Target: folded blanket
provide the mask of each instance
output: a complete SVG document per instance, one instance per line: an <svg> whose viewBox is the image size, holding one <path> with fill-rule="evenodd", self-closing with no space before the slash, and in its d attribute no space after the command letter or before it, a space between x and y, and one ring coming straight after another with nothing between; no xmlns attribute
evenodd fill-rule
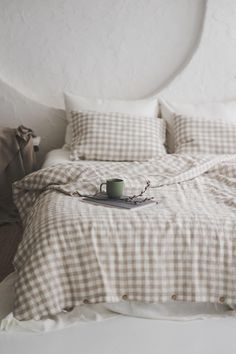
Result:
<svg viewBox="0 0 236 354"><path fill-rule="evenodd" d="M118 302L122 300L139 301L150 303L162 303L171 300L236 304L236 158L231 156L221 156L214 158L208 156L200 157L169 155L150 162L126 162L62 164L44 169L25 177L14 185L14 198L24 224L24 235L14 261L18 276L16 284L16 297L14 314L19 320L38 319L58 313L63 310L79 305L103 302ZM81 195L96 193L101 182L113 177L125 179L125 195L138 194L149 180L151 183L145 195L155 198L159 203L153 207L132 211L93 205L82 200Z"/></svg>

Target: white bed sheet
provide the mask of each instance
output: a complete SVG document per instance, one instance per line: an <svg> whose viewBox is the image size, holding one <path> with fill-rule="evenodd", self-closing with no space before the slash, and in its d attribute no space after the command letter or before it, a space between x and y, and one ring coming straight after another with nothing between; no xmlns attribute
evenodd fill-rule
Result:
<svg viewBox="0 0 236 354"><path fill-rule="evenodd" d="M65 147L65 148L50 150L52 151L48 152L45 158L42 168L44 168L52 166L58 163L66 163L70 161L69 157L70 153L70 150Z"/></svg>
<svg viewBox="0 0 236 354"><path fill-rule="evenodd" d="M122 316L108 321L79 324L61 331L48 333L43 335L18 333L4 333L0 334L0 350L1 354L11 354L15 353L20 354L86 354L223 354L236 354L235 328L236 322L234 318L216 319L211 319L204 321L183 322L157 321L133 318L125 316Z"/></svg>

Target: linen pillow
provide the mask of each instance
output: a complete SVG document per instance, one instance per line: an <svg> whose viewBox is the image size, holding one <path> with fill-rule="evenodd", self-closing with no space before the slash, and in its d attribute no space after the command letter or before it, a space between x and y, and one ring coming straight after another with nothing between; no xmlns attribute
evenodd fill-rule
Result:
<svg viewBox="0 0 236 354"><path fill-rule="evenodd" d="M64 99L65 103L66 115L68 123L66 130L65 141L66 147L70 148L72 138L71 115L71 111L81 111L85 110L89 111L91 110L103 112L117 112L127 114L152 117L157 117L159 108L157 98L152 98L137 100L111 100L98 98L94 98L82 97L68 92L64 92Z"/></svg>
<svg viewBox="0 0 236 354"><path fill-rule="evenodd" d="M184 154L236 154L236 123L225 122L221 120L217 120L213 121L196 118L192 118L183 116L175 116L174 120L175 138L175 153Z"/></svg>
<svg viewBox="0 0 236 354"><path fill-rule="evenodd" d="M108 113L93 111L79 111L81 112L71 111L71 117L73 137L72 142L72 150L70 156L71 160L76 160L80 159L93 160L122 161L145 161L166 153L164 146L166 133L164 120L151 117L139 117L132 115L127 115L120 113Z"/></svg>
<svg viewBox="0 0 236 354"><path fill-rule="evenodd" d="M175 149L174 124L174 119L175 115L183 115L191 119L198 116L198 119L207 120L219 120L227 122L236 122L236 101L220 102L215 102L199 103L195 104L191 103L186 103L168 102L161 98L159 100L161 117L166 120L167 124L167 146L168 152L173 153Z"/></svg>

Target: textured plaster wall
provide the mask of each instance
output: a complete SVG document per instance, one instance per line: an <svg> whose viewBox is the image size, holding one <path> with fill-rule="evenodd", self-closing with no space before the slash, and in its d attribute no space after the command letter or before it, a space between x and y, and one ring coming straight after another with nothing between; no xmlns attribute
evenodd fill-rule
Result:
<svg viewBox="0 0 236 354"><path fill-rule="evenodd" d="M0 0L0 121L1 125L16 126L21 123L32 127L43 138L41 150L41 155L51 149L62 145L65 126L65 115L63 110L62 91L65 89L75 91L82 95L122 98L139 98L159 93L169 99L195 102L236 98L236 0L228 0L79 0Z"/></svg>
<svg viewBox="0 0 236 354"><path fill-rule="evenodd" d="M182 66L184 61L191 55L200 32L203 18L205 0L33 0L0 0L0 75L7 83L16 88L27 96L46 104L60 107L62 103L62 91L66 89L79 92L85 95L94 96L134 98L146 95L160 87Z"/></svg>
<svg viewBox="0 0 236 354"><path fill-rule="evenodd" d="M236 99L236 7L236 0L208 0L203 32L199 47L193 56L191 62L186 67L167 88L163 90L161 94L166 98L186 102L197 102L216 101Z"/></svg>

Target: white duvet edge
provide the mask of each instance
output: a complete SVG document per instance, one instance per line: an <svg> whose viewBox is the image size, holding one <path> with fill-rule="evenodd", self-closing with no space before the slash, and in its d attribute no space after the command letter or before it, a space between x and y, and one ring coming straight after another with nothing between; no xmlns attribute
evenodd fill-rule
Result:
<svg viewBox="0 0 236 354"><path fill-rule="evenodd" d="M0 307L0 330L7 332L35 332L37 333L55 331L75 325L82 325L89 322L98 322L119 317L121 315L141 318L145 319L160 320L183 321L200 320L214 318L220 318L234 316L236 315L236 310L230 310L228 306L217 304L203 304L197 307L192 304L187 304L183 302L163 304L147 304L135 302L124 301L112 304L102 304L86 305L75 307L71 312L64 312L46 319L40 320L19 321L13 315L14 291L14 285L16 278L16 273L12 273L0 283L0 296L1 300Z"/></svg>

